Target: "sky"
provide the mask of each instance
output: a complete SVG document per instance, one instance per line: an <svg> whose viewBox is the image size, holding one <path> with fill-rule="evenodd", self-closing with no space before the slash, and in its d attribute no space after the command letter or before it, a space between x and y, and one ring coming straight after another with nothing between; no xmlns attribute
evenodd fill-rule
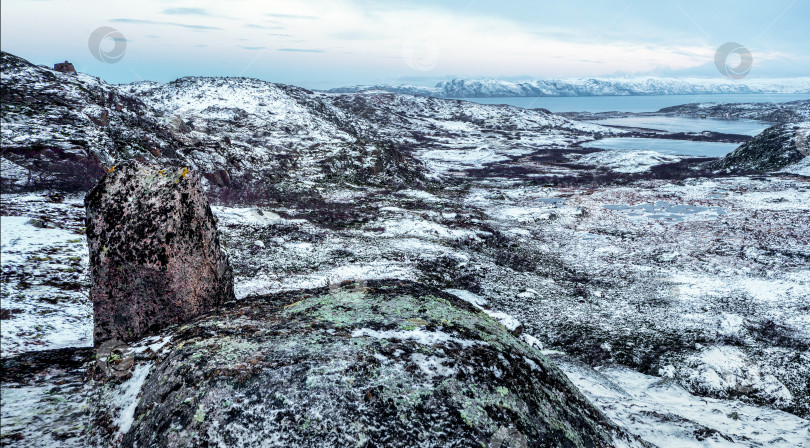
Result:
<svg viewBox="0 0 810 448"><path fill-rule="evenodd" d="M426 85L454 78L496 78L510 80L586 77L642 76L723 78L714 61L718 48L732 41L743 48L724 59L732 68L741 63L742 51L749 50L753 61L748 77L787 77L810 76L810 0L729 1L711 0L644 1L636 0L567 1L465 0L427 1L338 0L192 1L150 0L130 1L2 0L0 48L35 63L51 65L68 59L79 70L115 83L149 80L165 82L184 76L245 76L317 89L351 85L388 83Z"/></svg>

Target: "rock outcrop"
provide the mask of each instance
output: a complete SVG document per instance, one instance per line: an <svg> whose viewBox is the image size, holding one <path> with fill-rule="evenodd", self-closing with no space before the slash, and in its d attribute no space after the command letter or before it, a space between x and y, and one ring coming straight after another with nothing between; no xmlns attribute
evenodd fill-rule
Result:
<svg viewBox="0 0 810 448"><path fill-rule="evenodd" d="M64 63L56 63L54 66L54 70L57 71L70 74L75 74L77 73L72 63L71 63L66 60Z"/></svg>
<svg viewBox="0 0 810 448"><path fill-rule="evenodd" d="M742 145L734 151L718 161L714 164L714 168L735 172L744 172L748 171L761 172L777 171L803 160L807 155L807 137L808 127L806 122L796 124L784 124L771 127L767 129L753 139Z"/></svg>
<svg viewBox="0 0 810 448"><path fill-rule="evenodd" d="M90 255L91 297L94 309L94 341L97 346L104 341L114 339L132 341L172 324L184 322L233 297L233 275L227 257L220 248L214 217L200 186L199 178L186 168L162 168L133 160L112 168L86 196L86 228Z"/></svg>
<svg viewBox="0 0 810 448"><path fill-rule="evenodd" d="M412 282L387 280L250 298L232 304L169 333L169 343L135 368L134 380L142 381L139 402L125 427L101 431L116 413L116 407L102 408L130 384L105 383L94 401L100 405L95 416L96 440L107 440L119 433L121 446L349 447L459 447L504 446L613 447L617 436L631 446L635 442L617 428L579 393L563 373L543 356L482 311L447 293Z"/></svg>

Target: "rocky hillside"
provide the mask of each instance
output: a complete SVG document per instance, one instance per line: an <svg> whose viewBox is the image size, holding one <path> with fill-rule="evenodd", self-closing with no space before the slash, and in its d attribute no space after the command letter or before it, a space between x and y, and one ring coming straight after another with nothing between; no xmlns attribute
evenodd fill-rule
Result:
<svg viewBox="0 0 810 448"><path fill-rule="evenodd" d="M2 100L2 185L4 191L25 187L34 188L58 188L85 191L91 187L104 171L117 160L136 157L147 158L183 159L177 150L183 145L174 138L170 128L160 122L154 109L118 88L86 74L66 74L35 65L3 51L0 61L3 76L0 82L0 96Z"/></svg>
<svg viewBox="0 0 810 448"><path fill-rule="evenodd" d="M664 108L657 112L663 114L670 114L679 116L696 117L704 116L708 117L746 119L765 121L773 123L794 123L810 120L810 100L800 100L790 102L778 103L694 103Z"/></svg>
<svg viewBox="0 0 810 448"><path fill-rule="evenodd" d="M572 121L541 110L530 111L514 107L481 105L475 103L390 94L325 94L253 79L235 78L185 78L166 84L138 84L131 87L139 98L155 107L165 117L182 121L187 131L184 135L190 143L206 149L189 156L208 172L223 170L232 176L268 176L276 182L286 179L309 184L337 178L364 183L393 185L404 184L431 171L415 159L419 149L452 149L479 144L482 138L497 146L506 146L502 133L520 131L540 137L559 136L569 142L583 140L595 133L618 133L607 128Z"/></svg>
<svg viewBox="0 0 810 448"><path fill-rule="evenodd" d="M475 79L471 80L459 79L438 83L433 87L398 85L357 86L331 89L330 92L345 93L363 91L381 91L448 98L528 97L565 96L689 95L772 93L810 93L810 78L776 79L754 79L738 82L721 79L612 78L584 78L580 79L558 79L517 82L489 79Z"/></svg>
<svg viewBox="0 0 810 448"><path fill-rule="evenodd" d="M728 155L713 164L715 168L729 171L744 172L764 172L778 171L791 166L799 164L810 155L808 148L808 134L810 134L810 122L777 125L767 129L755 138L745 143Z"/></svg>
<svg viewBox="0 0 810 448"><path fill-rule="evenodd" d="M6 191L50 186L85 190L104 170L119 160L134 158L179 163L199 169L209 186L225 190L230 197L255 197L258 191L270 196L311 190L315 185L339 181L394 187L423 184L433 171L417 160L418 149L458 149L482 144L512 153L521 151L516 146L566 145L621 131L569 120L543 111L392 94L325 94L296 87L243 78L184 78L165 84L146 82L115 86L83 74L65 74L31 64L20 58L3 52L3 184ZM75 164L88 165L90 172L71 177ZM512 134L523 134L522 142L515 146ZM56 172L59 182L50 181Z"/></svg>

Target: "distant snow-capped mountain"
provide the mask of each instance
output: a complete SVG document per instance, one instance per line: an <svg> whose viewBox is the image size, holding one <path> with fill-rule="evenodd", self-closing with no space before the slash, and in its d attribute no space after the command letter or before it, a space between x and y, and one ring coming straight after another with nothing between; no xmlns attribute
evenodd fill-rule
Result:
<svg viewBox="0 0 810 448"><path fill-rule="evenodd" d="M489 79L468 80L458 79L439 83L432 87L386 84L382 85L345 87L333 89L329 92L344 93L373 90L427 96L450 98L525 97L550 96L627 96L658 95L715 94L743 94L810 93L810 77L773 79L752 79L740 80L688 78L684 79L645 77L634 78L588 78L537 80L517 82Z"/></svg>

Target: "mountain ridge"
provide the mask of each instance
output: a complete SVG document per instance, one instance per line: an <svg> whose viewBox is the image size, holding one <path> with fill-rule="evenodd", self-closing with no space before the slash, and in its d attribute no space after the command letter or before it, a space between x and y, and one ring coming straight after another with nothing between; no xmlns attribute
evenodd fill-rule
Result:
<svg viewBox="0 0 810 448"><path fill-rule="evenodd" d="M348 93L379 90L388 92L447 98L533 97L604 96L686 95L691 94L776 94L781 93L810 94L810 77L786 78L757 78L739 81L726 79L633 77L634 78L582 78L560 79L539 79L527 81L507 81L489 78L475 79L456 79L440 82L432 87L394 84L363 85L334 88L327 91L333 93Z"/></svg>

